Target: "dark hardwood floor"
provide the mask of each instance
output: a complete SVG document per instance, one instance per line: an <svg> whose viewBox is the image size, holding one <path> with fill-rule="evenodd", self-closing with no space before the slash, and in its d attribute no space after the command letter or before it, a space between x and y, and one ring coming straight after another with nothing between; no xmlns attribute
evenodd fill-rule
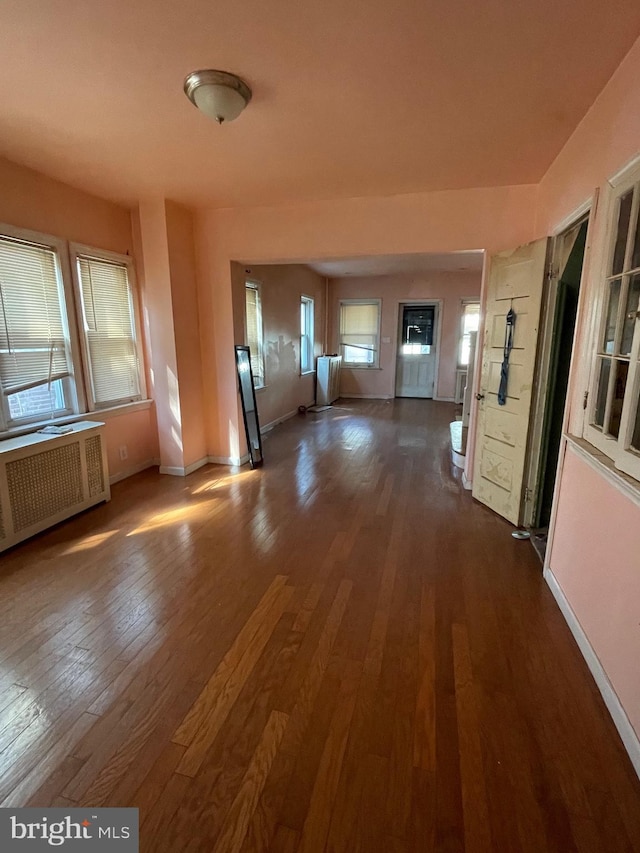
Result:
<svg viewBox="0 0 640 853"><path fill-rule="evenodd" d="M258 471L205 467L184 480L146 472L113 487L113 500L0 557L0 805L139 806L142 851L244 851L407 853L415 851L640 852L640 786L591 676L541 575L540 563L529 543L512 540L510 526L473 501L450 464L447 433L454 406L430 401L342 401L331 411L292 419L264 438L265 466Z"/></svg>

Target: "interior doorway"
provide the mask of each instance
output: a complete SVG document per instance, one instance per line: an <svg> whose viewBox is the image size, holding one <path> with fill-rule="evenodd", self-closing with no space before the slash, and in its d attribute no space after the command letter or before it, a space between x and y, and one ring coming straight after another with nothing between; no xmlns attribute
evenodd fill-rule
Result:
<svg viewBox="0 0 640 853"><path fill-rule="evenodd" d="M433 398L437 369L438 327L439 312L437 302L403 304L399 305L399 328L396 373L396 385L395 392L397 397Z"/></svg>

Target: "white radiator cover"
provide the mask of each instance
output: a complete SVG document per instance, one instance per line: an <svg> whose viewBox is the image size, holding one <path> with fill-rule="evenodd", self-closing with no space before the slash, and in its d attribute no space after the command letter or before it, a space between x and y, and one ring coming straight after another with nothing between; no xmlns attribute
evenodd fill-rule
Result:
<svg viewBox="0 0 640 853"><path fill-rule="evenodd" d="M110 499L110 491L103 423L81 422L72 425L72 432L61 435L47 435L36 433L0 441L0 552L93 505Z"/></svg>
<svg viewBox="0 0 640 853"><path fill-rule="evenodd" d="M454 399L456 403L462 403L464 398L464 392L467 381L467 369L462 369L458 368L456 371L456 380L455 395Z"/></svg>
<svg viewBox="0 0 640 853"><path fill-rule="evenodd" d="M342 356L320 356L317 360L317 366L316 405L329 405L339 397L340 393L340 371Z"/></svg>

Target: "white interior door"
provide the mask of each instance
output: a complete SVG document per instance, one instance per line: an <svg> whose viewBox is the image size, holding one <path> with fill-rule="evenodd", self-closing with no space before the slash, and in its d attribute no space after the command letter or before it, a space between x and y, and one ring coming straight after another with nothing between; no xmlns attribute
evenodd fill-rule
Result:
<svg viewBox="0 0 640 853"><path fill-rule="evenodd" d="M396 397L413 397L432 398L434 393L437 353L436 349L437 313L437 305L400 305L400 328L396 372Z"/></svg>
<svg viewBox="0 0 640 853"><path fill-rule="evenodd" d="M547 257L547 238L491 258L486 307L473 485L473 496L515 525L520 523L523 503L524 477L539 324ZM506 318L511 307L516 315L512 350L510 354L506 404L499 406L498 395L505 342Z"/></svg>

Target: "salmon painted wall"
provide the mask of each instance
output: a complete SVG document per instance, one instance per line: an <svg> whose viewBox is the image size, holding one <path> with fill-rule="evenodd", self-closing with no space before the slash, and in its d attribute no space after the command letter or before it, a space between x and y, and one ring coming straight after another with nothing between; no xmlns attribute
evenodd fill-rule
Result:
<svg viewBox="0 0 640 853"><path fill-rule="evenodd" d="M640 38L625 58L549 169L539 185L536 220L536 230L541 237L551 231L552 227L593 194L594 188L603 186L604 182L640 152Z"/></svg>
<svg viewBox="0 0 640 853"><path fill-rule="evenodd" d="M72 241L125 254L132 254L133 245L129 210L81 191L34 171L0 158L0 221L16 226L39 231Z"/></svg>
<svg viewBox="0 0 640 853"><path fill-rule="evenodd" d="M116 252L133 254L133 237L129 210L76 189L38 173L0 158L0 222L49 234L68 240ZM157 434L154 407L106 418L106 437L110 476L120 478L151 464L158 456ZM121 461L118 449L123 445L127 446L128 458Z"/></svg>
<svg viewBox="0 0 640 853"><path fill-rule="evenodd" d="M381 323L380 370L342 368L341 376L341 393L346 396L352 394L387 398L395 396L395 384L399 305L404 302L428 300L442 300L441 305L439 353L440 357L438 373L434 396L443 399L454 399L456 368L463 298L480 298L481 273L452 272L417 275L353 277L330 280L329 338L331 351L338 352L338 329L339 303L341 299L382 298ZM383 342L386 337L390 343Z"/></svg>
<svg viewBox="0 0 640 853"><path fill-rule="evenodd" d="M369 255L438 252L487 248L497 250L529 241L534 229L536 186L520 186L417 194L379 198L347 199L277 207L199 211L196 217L196 242L200 296L201 324L213 333L203 336L203 373L213 390L206 402L209 453L221 459L238 457L240 451L235 384L233 377L233 350L234 336L230 262L236 260L248 266L267 262L280 263Z"/></svg>
<svg viewBox="0 0 640 853"><path fill-rule="evenodd" d="M177 204L167 201L165 207L167 230L173 318L180 402L184 468L197 463L207 456L203 404L203 384L200 345L201 332L198 311L193 220L191 211Z"/></svg>
<svg viewBox="0 0 640 853"><path fill-rule="evenodd" d="M235 263L233 267L233 288L236 343L244 343L244 320L245 280L249 278L261 284L265 365L265 387L257 391L257 402L261 427L275 422L297 411L299 406L313 404L315 392L315 374L300 375L300 297L304 295L314 298L314 355L321 355L325 315L325 279L307 267L298 264L282 265L253 265L249 267Z"/></svg>
<svg viewBox="0 0 640 853"><path fill-rule="evenodd" d="M638 531L640 527L640 507L621 494L569 448L566 455L552 553L552 570L598 657L636 732L640 737L640 678L638 674L638 662L640 658L640 631L638 623L638 605L640 601L640 561L638 547ZM613 527L606 528L607 522L613 522Z"/></svg>
<svg viewBox="0 0 640 853"><path fill-rule="evenodd" d="M557 491L557 519L548 564L599 659L637 734L640 736L640 681L637 667L640 651L637 604L640 599L640 561L636 534L640 527L640 506L615 488L569 447ZM605 222L607 181L640 151L640 44L638 40L540 183L536 230L543 236L599 188L600 198L594 224L594 249L583 279L579 325L571 377L570 398L573 402L572 429L580 430L583 393L588 386L591 310L599 285L598 245L602 240Z"/></svg>
<svg viewBox="0 0 640 853"><path fill-rule="evenodd" d="M185 468L182 434L182 419L176 350L176 338L174 325L166 211L164 199L149 199L140 203L137 214L139 220L134 231L140 240L139 253L142 271L142 292L149 351L150 396L155 400L161 472L180 471Z"/></svg>
<svg viewBox="0 0 640 853"><path fill-rule="evenodd" d="M244 344L244 286L247 278L261 283L263 333L265 360L265 387L256 392L261 427L265 427L298 411L298 406L307 406L313 403L315 374L300 375L300 296L311 296L314 301L314 353L317 357L322 351L322 334L324 327L325 279L303 264L254 264L250 267L235 262L232 266L235 342Z"/></svg>

